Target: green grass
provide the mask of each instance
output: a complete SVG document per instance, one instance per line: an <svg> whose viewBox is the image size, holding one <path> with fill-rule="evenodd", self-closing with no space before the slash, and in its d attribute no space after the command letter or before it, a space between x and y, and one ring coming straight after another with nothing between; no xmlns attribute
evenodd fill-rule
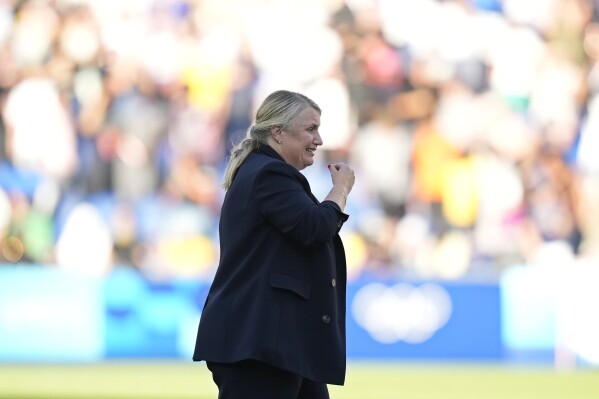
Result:
<svg viewBox="0 0 599 399"><path fill-rule="evenodd" d="M581 370L557 372L548 367L529 368L474 364L370 363L350 363L345 387L330 386L331 399L545 399L599 399L599 370ZM118 399L167 399L216 399L217 392L204 363L175 363L153 362L141 363L119 362L84 365L18 365L0 364L0 398L23 399Z"/></svg>

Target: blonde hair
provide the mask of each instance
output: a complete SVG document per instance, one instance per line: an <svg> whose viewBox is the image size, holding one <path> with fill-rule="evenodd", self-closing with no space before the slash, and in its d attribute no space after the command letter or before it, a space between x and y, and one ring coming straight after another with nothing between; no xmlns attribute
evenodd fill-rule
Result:
<svg viewBox="0 0 599 399"><path fill-rule="evenodd" d="M298 114L308 107L311 107L321 114L321 108L312 100L300 93L283 90L279 90L272 93L264 100L256 112L255 123L248 128L245 138L235 145L230 152L230 157L224 173L222 186L228 191L239 168L252 151L256 149L262 144L267 144L267 140L271 133L272 126L279 126L284 130L289 129L293 124Z"/></svg>

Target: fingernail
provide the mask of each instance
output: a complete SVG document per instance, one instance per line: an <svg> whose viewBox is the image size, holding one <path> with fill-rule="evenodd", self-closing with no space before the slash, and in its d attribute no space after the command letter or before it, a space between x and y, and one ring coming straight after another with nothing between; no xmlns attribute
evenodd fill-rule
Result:
<svg viewBox="0 0 599 399"><path fill-rule="evenodd" d="M328 166L329 169L333 166L329 163Z"/></svg>

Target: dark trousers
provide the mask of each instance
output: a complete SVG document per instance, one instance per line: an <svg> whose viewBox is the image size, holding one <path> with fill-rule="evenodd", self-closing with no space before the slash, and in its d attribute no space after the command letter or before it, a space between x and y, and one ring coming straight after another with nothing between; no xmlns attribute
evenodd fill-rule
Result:
<svg viewBox="0 0 599 399"><path fill-rule="evenodd" d="M234 363L221 363L207 362L208 367L212 373L213 379L219 390L218 399L330 399L326 384L318 383L305 379L296 374L279 369L258 361L247 360Z"/></svg>

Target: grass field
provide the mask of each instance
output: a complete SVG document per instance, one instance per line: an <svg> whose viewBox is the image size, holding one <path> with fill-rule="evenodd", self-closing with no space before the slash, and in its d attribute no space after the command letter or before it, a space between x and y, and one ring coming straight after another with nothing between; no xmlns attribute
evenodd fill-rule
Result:
<svg viewBox="0 0 599 399"><path fill-rule="evenodd" d="M548 367L532 368L469 364L350 363L345 387L330 386L331 399L595 399L599 399L599 370L584 370L557 372ZM139 363L121 362L84 365L18 365L0 364L0 398L23 399L118 399L167 399L216 399L217 392L204 363L169 363L157 362Z"/></svg>

